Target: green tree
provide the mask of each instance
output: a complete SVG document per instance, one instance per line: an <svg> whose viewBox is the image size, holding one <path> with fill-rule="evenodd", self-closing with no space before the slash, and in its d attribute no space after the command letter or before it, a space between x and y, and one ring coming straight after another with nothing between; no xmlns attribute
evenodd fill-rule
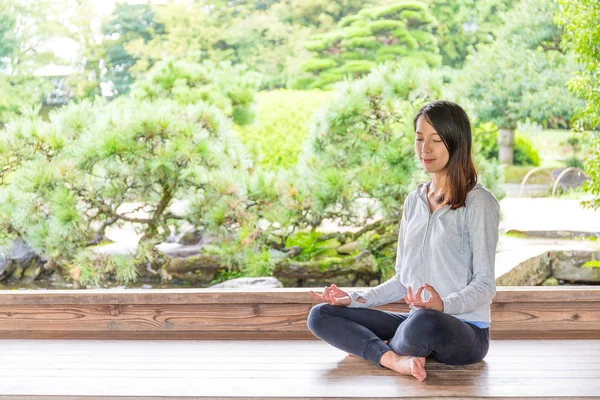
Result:
<svg viewBox="0 0 600 400"><path fill-rule="evenodd" d="M179 104L191 104L199 102L204 102L215 105L227 116L233 118L234 122L241 125L252 122L254 118L254 106L256 93L260 82L260 77L255 73L249 72L244 65L233 66L229 63L223 62L218 64L208 61L201 63L196 63L183 60L165 60L155 64L148 72L144 79L140 79L135 83L132 92L136 98L154 100L169 98L176 100Z"/></svg>
<svg viewBox="0 0 600 400"><path fill-rule="evenodd" d="M499 28L505 23L501 17L505 12L509 11L517 0L424 0L430 7L431 12L438 22L433 32L437 39L444 65L448 65L454 68L460 68L464 65L467 55L474 51L479 44L489 44L497 37Z"/></svg>
<svg viewBox="0 0 600 400"><path fill-rule="evenodd" d="M577 60L582 68L572 79L569 84L571 90L585 100L585 105L576 113L575 118L580 131L587 127L596 130L588 134L591 136L589 154L585 161L585 171L590 179L584 183L584 189L594 197L590 200L583 202L585 206L595 209L600 208L600 135L598 131L600 124L600 56L598 49L598 43L600 43L600 3L586 0L558 0L561 8L557 16L557 20L565 30L564 42L575 54Z"/></svg>
<svg viewBox="0 0 600 400"><path fill-rule="evenodd" d="M73 96L79 99L99 97L103 95L101 84L105 79L106 71L104 67L106 52L106 48L101 30L92 23L92 19L100 17L97 8L97 4L92 0L63 0L65 5L70 8L70 13L65 15L65 25L69 26L68 36L78 44L77 57L75 64L75 72L69 75L66 82L70 89Z"/></svg>
<svg viewBox="0 0 600 400"><path fill-rule="evenodd" d="M336 23L347 16L355 14L365 7L379 3L375 0L299 0L289 0L287 1L278 1L271 7L271 11L283 21L291 25L313 27L318 31L322 32L334 28Z"/></svg>
<svg viewBox="0 0 600 400"><path fill-rule="evenodd" d="M60 7L54 2L46 0L30 2L23 2L15 0L7 0L0 3L0 127L11 118L20 114L22 109L30 107L42 101L44 94L50 90L51 86L47 80L36 76L36 70L58 59L45 44L50 40L65 36L69 32L57 17Z"/></svg>
<svg viewBox="0 0 600 400"><path fill-rule="evenodd" d="M500 129L498 137L499 143L499 158L501 163L512 164L514 148L514 131L518 122L527 119L551 127L567 127L574 110L581 103L567 91L566 82L576 66L571 56L556 49L561 30L555 26L552 21L557 6L542 0L522 0L515 8L503 16L507 24L499 31L497 41L490 45L481 45L473 55L469 57L464 69L453 84L455 92L462 103L469 104L479 120L496 124Z"/></svg>
<svg viewBox="0 0 600 400"><path fill-rule="evenodd" d="M112 274L120 282L133 281L141 269L161 269L168 262L154 249L155 245L164 241L171 231L186 221L216 231L224 222L220 219L231 198L241 194L231 185L236 179L243 183L243 174L252 164L230 129L230 123L216 107L201 103L184 106L169 100L154 103L130 101L124 98L105 105L86 102L72 104L51 114L51 122L42 121L34 112L8 124L0 139L0 163L3 167L0 184L0 215L1 237L4 241L20 238L49 260L50 264L86 284L97 284ZM132 256L100 256L91 249L104 239L105 228L114 225L131 224L143 234L136 254ZM174 214L170 208L175 199L191 199L193 212L183 214ZM119 209L128 202L137 202L141 216Z"/></svg>
<svg viewBox="0 0 600 400"><path fill-rule="evenodd" d="M116 96L129 93L133 79L130 69L138 60L124 48L129 41L141 39L145 43L151 40L154 34L164 34L164 25L155 22L155 13L149 4L133 4L123 3L117 5L112 14L112 18L104 23L102 29L105 39L106 52L105 61L107 72L105 80L112 85L113 96Z"/></svg>
<svg viewBox="0 0 600 400"><path fill-rule="evenodd" d="M1 70L6 62L6 58L10 56L15 51L17 44L17 40L14 34L15 22L15 16L10 14L5 4L4 6L0 6L0 68Z"/></svg>
<svg viewBox="0 0 600 400"><path fill-rule="evenodd" d="M429 12L426 5L420 2L401 2L388 6L365 8L356 14L343 18L339 23L340 29L325 33L314 35L307 44L307 49L316 52L317 56L303 65L307 75L298 81L297 87L326 88L347 76L358 78L366 74L379 63L386 61L400 61L415 66L427 66L434 67L440 65L441 59L438 53L437 42L431 31L435 21Z"/></svg>

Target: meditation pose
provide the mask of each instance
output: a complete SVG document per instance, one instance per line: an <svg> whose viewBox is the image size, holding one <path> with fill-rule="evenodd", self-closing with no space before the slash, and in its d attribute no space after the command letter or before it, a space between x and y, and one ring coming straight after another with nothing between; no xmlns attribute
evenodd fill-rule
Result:
<svg viewBox="0 0 600 400"><path fill-rule="evenodd" d="M426 357L430 356L440 362L452 365L463 365L480 362L489 350L490 304L496 293L494 266L500 215L500 207L494 195L477 180L477 173L471 156L472 136L469 118L460 105L445 101L436 101L423 106L414 119L416 155L424 170L431 175L431 181L420 184L406 197L400 225L394 276L380 285L364 291L345 292L332 284L320 294L311 291L311 295L322 302L311 309L308 319L308 327L316 336L339 349L400 373L413 376L422 382L426 377ZM402 299L410 306L410 313L392 313L371 308Z"/></svg>

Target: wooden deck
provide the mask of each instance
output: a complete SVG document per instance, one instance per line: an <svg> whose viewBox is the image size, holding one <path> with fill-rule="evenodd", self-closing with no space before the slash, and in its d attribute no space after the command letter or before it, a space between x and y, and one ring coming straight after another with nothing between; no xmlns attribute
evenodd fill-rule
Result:
<svg viewBox="0 0 600 400"><path fill-rule="evenodd" d="M306 289L244 290L203 290L199 289L157 290L0 291L0 399L109 399L131 398L270 399L424 398L428 399L457 398L516 399L537 398L600 398L600 287L499 287L492 306L491 348L484 362L468 366L449 366L429 360L426 367L428 378L422 383L346 354L313 337L306 325L307 315L314 302ZM401 301L380 308L400 312L409 310Z"/></svg>
<svg viewBox="0 0 600 400"><path fill-rule="evenodd" d="M424 382L383 369L357 357L347 357L345 353L317 340L269 341L134 341L58 340L0 340L0 399L49 398L86 398L167 398L236 399L252 397L262 399L340 399L359 398L380 399L417 397L429 399L446 398L600 398L600 340L493 340L487 357L482 362L468 366L449 366L429 360L426 366L428 377Z"/></svg>

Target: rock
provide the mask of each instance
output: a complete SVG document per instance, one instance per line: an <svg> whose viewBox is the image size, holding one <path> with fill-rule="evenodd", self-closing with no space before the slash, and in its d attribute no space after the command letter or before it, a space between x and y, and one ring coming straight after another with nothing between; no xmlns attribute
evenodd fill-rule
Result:
<svg viewBox="0 0 600 400"><path fill-rule="evenodd" d="M551 252L546 252L531 258L521 263L508 272L502 275L496 279L496 285L501 286L536 286L542 283L552 275L552 256Z"/></svg>
<svg viewBox="0 0 600 400"><path fill-rule="evenodd" d="M549 280L552 276L559 285L569 282L594 283L600 282L600 268L596 267L582 267L587 261L600 260L600 251L570 250L558 250L546 252L538 256L530 258L496 279L497 286L536 286L542 284L546 285L554 284L554 280Z"/></svg>
<svg viewBox="0 0 600 400"><path fill-rule="evenodd" d="M540 285L545 286L557 286L559 285L559 281L554 277L551 277L547 279Z"/></svg>
<svg viewBox="0 0 600 400"><path fill-rule="evenodd" d="M23 240L18 239L14 240L9 250L0 251L2 255L0 258L0 280L7 280L13 282L17 282L23 280L23 283L30 283L37 279L43 269L43 265L48 261L35 253Z"/></svg>
<svg viewBox="0 0 600 400"><path fill-rule="evenodd" d="M349 255L354 253L358 251L361 251L365 249L365 247L361 242L355 241L353 242L347 243L336 248L336 251L340 254L345 254Z"/></svg>
<svg viewBox="0 0 600 400"><path fill-rule="evenodd" d="M304 262L286 259L276 264L273 275L287 286L297 287L318 286L324 286L333 283L340 286L356 286L357 279L361 278L365 283L375 279L380 280L380 275L376 258L367 250L365 250L353 257L328 257L312 261Z"/></svg>
<svg viewBox="0 0 600 400"><path fill-rule="evenodd" d="M13 245L10 251L10 258L15 262L23 266L27 265L28 266L32 263L30 262L38 256L24 241L18 239L13 242Z"/></svg>
<svg viewBox="0 0 600 400"><path fill-rule="evenodd" d="M0 279L4 274L5 276L5 271L6 271L10 268L12 261L7 254L1 254L0 257Z"/></svg>
<svg viewBox="0 0 600 400"><path fill-rule="evenodd" d="M23 275L21 281L23 283L30 283L36 280L36 279L39 275L43 267L43 265L39 263L34 260L32 260L32 261L28 267L23 271Z"/></svg>
<svg viewBox="0 0 600 400"><path fill-rule="evenodd" d="M192 245L170 244L161 243L163 244L158 245L157 249L170 258L184 258L194 256L200 254L204 246L200 244Z"/></svg>
<svg viewBox="0 0 600 400"><path fill-rule="evenodd" d="M243 277L229 280L210 286L210 288L283 288L283 285L280 281L273 277Z"/></svg>
<svg viewBox="0 0 600 400"><path fill-rule="evenodd" d="M506 231L506 235L511 235L523 237L555 238L560 239L579 239L600 238L600 232L567 231L528 231L514 230L515 229Z"/></svg>
<svg viewBox="0 0 600 400"><path fill-rule="evenodd" d="M202 238L202 236L201 232L197 231L189 231L191 232L187 232L182 235L178 242L179 243L183 245L195 245L199 243Z"/></svg>
<svg viewBox="0 0 600 400"><path fill-rule="evenodd" d="M552 274L555 278L567 281L575 282L583 282L596 283L600 282L600 268L596 267L582 267L587 261L600 260L600 251L568 250L564 251L556 251L556 261L553 265L552 270Z"/></svg>
<svg viewBox="0 0 600 400"><path fill-rule="evenodd" d="M268 252L272 261L276 261L275 262L283 259L287 257L288 255L285 253L281 251L274 249L269 249Z"/></svg>
<svg viewBox="0 0 600 400"><path fill-rule="evenodd" d="M207 244L211 244L217 242L217 238L214 236L201 231L190 231L184 233L181 237L178 242L183 245L198 245L202 246ZM224 240L230 239L234 236L232 234L228 234Z"/></svg>
<svg viewBox="0 0 600 400"><path fill-rule="evenodd" d="M171 259L167 268L167 272L172 273L178 273L193 272L199 270L208 270L213 273L220 268L220 258L216 255L202 254L198 254L188 257L180 257Z"/></svg>

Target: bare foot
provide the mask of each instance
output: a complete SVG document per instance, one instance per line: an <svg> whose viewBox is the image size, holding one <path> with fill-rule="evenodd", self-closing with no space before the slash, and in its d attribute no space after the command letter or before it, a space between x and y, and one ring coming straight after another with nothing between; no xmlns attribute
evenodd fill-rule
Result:
<svg viewBox="0 0 600 400"><path fill-rule="evenodd" d="M349 357L354 356L353 354L349 353L347 353L348 358ZM387 345L388 341L389 340L384 340L384 344L385 342Z"/></svg>
<svg viewBox="0 0 600 400"><path fill-rule="evenodd" d="M419 357L401 356L392 351L387 351L381 358L380 362L382 366L388 368L405 375L412 375L421 382L426 378L426 372L425 367L426 359L423 357Z"/></svg>

